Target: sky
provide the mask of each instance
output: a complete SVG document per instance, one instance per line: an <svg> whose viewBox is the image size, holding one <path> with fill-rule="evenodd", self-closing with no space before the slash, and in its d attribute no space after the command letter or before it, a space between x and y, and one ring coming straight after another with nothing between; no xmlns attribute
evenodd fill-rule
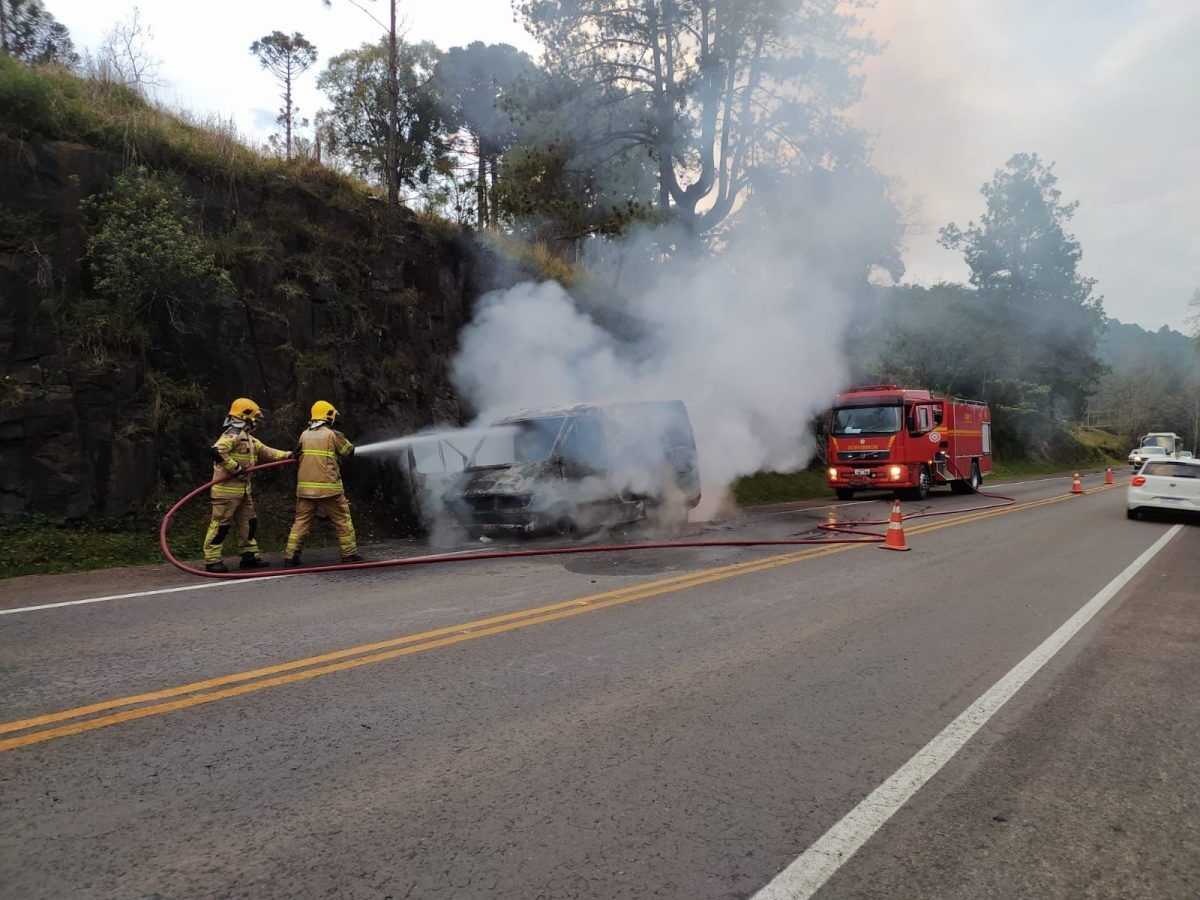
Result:
<svg viewBox="0 0 1200 900"><path fill-rule="evenodd" d="M979 189L1014 152L1034 152L1054 164L1065 199L1081 204L1071 227L1083 246L1082 271L1098 280L1108 315L1149 328L1182 327L1188 301L1200 278L1200 0L880 0L864 14L863 26L883 47L864 64L864 98L850 113L871 138L875 165L894 180L908 217L904 281L923 284L967 278L961 254L938 247L937 229L951 220L963 226L984 209ZM44 0L81 47L96 47L115 21L127 18L136 4L152 34L151 50L161 61L162 99L175 106L232 117L246 137L261 141L274 130L279 88L247 51L253 40L275 30L300 31L317 45L322 61L302 79L296 97L302 115L311 115L322 105L315 78L329 56L377 37L379 26L345 0L326 8L320 0L212 0L200 5L165 0ZM509 43L536 55L538 47L514 18L508 0L401 0L408 40L430 40L443 48L477 41ZM387 10L383 0L364 0L382 18Z"/></svg>

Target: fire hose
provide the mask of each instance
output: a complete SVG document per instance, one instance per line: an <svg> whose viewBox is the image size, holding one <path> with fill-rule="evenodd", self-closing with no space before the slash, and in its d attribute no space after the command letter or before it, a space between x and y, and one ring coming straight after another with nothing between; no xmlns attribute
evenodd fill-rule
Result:
<svg viewBox="0 0 1200 900"><path fill-rule="evenodd" d="M168 538L169 527L176 514L191 501L224 479L214 479L192 490L174 504L162 519L159 531L160 548L168 561L183 572L202 577L226 579L243 579L292 575L449 563L550 556L689 548L861 544L881 544L886 536L862 528L889 524L889 519L817 524L817 530L840 536L817 538L693 540L644 542L602 545L584 544L574 546L479 552L471 551L348 563L301 566L284 571L211 572L188 565L172 553ZM903 516L905 520L986 510L1015 503L1016 499L973 489L976 494L1005 502L985 506L919 513ZM294 458L256 465L245 469L246 473L297 464Z"/></svg>

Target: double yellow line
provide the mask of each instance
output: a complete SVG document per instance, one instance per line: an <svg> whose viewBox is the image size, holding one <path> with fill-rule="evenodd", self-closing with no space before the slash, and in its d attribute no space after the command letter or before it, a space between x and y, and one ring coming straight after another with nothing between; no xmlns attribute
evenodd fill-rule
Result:
<svg viewBox="0 0 1200 900"><path fill-rule="evenodd" d="M852 543L818 547L700 571L611 591L463 623L150 692L123 697L38 716L0 724L0 735L26 732L0 740L0 752L272 688L545 623L768 570L876 544ZM909 534L919 534L1061 502L1074 496L1068 494L969 514L908 529ZM1088 493L1112 489L1107 486Z"/></svg>

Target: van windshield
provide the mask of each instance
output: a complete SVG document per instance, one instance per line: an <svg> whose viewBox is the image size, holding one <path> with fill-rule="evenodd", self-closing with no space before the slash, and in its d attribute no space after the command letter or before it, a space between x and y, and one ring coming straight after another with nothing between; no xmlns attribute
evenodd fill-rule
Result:
<svg viewBox="0 0 1200 900"><path fill-rule="evenodd" d="M489 435L482 440L473 454L468 468L475 469L510 465L520 463L544 461L549 457L565 419L560 417L523 420L509 423L507 429Z"/></svg>
<svg viewBox="0 0 1200 900"><path fill-rule="evenodd" d="M898 406L866 406L841 408L834 411L831 432L834 436L843 436L865 434L892 434L901 430L902 420L902 408Z"/></svg>

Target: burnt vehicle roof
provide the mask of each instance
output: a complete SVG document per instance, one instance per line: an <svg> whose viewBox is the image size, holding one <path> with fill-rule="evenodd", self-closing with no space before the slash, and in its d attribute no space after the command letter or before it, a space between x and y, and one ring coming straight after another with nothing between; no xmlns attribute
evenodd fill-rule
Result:
<svg viewBox="0 0 1200 900"><path fill-rule="evenodd" d="M652 406L678 405L686 410L686 406L680 400L669 400L665 401L638 401L607 403L585 403L525 409L497 420L494 424L501 425L536 419L565 417L571 415L586 415L610 409L626 408L639 405Z"/></svg>

